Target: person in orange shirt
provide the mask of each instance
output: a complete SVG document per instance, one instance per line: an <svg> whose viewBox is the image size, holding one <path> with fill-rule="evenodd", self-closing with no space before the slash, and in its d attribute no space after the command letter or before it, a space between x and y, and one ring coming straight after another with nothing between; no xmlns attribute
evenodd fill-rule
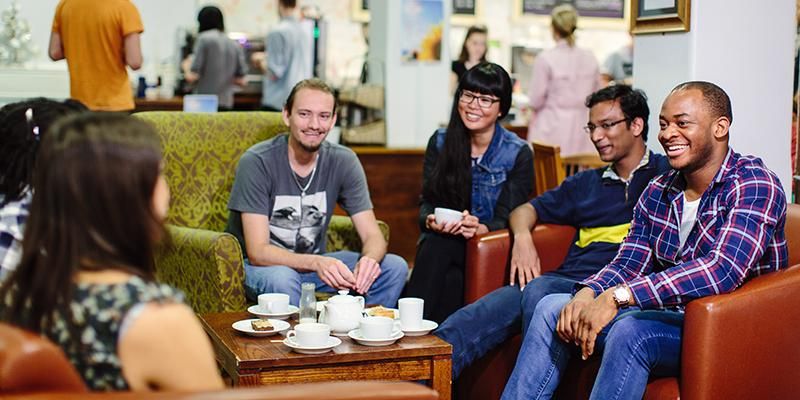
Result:
<svg viewBox="0 0 800 400"><path fill-rule="evenodd" d="M142 56L140 42L140 35L144 30L138 10L130 0L61 0L57 6L52 26L49 48L49 57L55 61L66 58L70 76L70 91L71 97L80 101L95 111L126 111L134 109L133 95L127 73L126 65L137 71L142 66Z"/></svg>

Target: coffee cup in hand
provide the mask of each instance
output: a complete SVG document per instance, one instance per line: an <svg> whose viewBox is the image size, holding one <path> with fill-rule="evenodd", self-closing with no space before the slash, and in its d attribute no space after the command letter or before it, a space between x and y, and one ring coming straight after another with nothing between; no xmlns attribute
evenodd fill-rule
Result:
<svg viewBox="0 0 800 400"><path fill-rule="evenodd" d="M288 312L289 298L289 294L279 293L266 293L258 296L258 304L261 311L265 313L276 314L284 313Z"/></svg>
<svg viewBox="0 0 800 400"><path fill-rule="evenodd" d="M424 300L420 298L406 297L408 298L402 298L398 300L398 306L400 317L401 325L404 330L416 330L421 328L422 324L423 316Z"/></svg>
<svg viewBox="0 0 800 400"><path fill-rule="evenodd" d="M435 219L437 224L442 225L446 223L452 223L461 221L463 216L461 211L454 210L448 208L438 207L434 209L434 213Z"/></svg>

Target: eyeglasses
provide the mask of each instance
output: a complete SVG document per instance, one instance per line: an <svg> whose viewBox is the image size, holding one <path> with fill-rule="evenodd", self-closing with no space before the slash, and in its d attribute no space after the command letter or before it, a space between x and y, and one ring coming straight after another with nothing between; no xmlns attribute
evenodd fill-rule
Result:
<svg viewBox="0 0 800 400"><path fill-rule="evenodd" d="M498 99L487 96L480 96L467 92L462 91L459 97L459 101L463 104L468 105L472 103L476 98L479 108L487 109L491 107L493 103L501 101Z"/></svg>
<svg viewBox="0 0 800 400"><path fill-rule="evenodd" d="M591 134L595 131L598 127L604 130L608 130L619 123L627 121L627 118L624 118L617 121L611 122L605 122L598 125L594 125L593 123L589 123L585 126L583 128L586 133Z"/></svg>

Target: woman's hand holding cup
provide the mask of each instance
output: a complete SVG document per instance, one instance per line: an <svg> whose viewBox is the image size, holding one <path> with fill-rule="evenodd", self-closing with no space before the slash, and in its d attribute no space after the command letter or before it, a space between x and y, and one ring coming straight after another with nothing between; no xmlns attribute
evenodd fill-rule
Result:
<svg viewBox="0 0 800 400"><path fill-rule="evenodd" d="M463 216L459 211L438 207L434 209L434 214L429 214L426 218L426 226L433 231L439 233L443 233L455 235L459 235L462 225Z"/></svg>

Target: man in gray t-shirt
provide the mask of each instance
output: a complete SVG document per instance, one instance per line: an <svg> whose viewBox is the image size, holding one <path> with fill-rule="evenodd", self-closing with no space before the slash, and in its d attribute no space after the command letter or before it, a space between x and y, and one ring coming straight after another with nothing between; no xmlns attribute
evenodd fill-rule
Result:
<svg viewBox="0 0 800 400"><path fill-rule="evenodd" d="M248 296L254 300L260 293L277 292L289 294L291 304L299 304L300 282L315 282L319 291L350 289L367 296L366 302L394 307L405 282L408 266L401 257L386 253L387 245L378 227L370 199L364 172L354 152L348 148L323 140L336 121L334 97L331 90L322 80L310 79L299 82L292 90L283 111L283 119L291 132L254 145L240 159L228 207L230 211L227 230L238 238L246 254L245 267L245 288ZM337 201L351 217L363 245L361 254L349 251L325 253L327 228Z"/></svg>
<svg viewBox="0 0 800 400"><path fill-rule="evenodd" d="M262 68L265 73L262 82L262 107L267 110L280 110L291 88L298 82L313 76L312 44L313 40L308 27L304 27L302 22L296 16L296 0L279 0L278 5L280 21L267 36L265 45L266 61Z"/></svg>

